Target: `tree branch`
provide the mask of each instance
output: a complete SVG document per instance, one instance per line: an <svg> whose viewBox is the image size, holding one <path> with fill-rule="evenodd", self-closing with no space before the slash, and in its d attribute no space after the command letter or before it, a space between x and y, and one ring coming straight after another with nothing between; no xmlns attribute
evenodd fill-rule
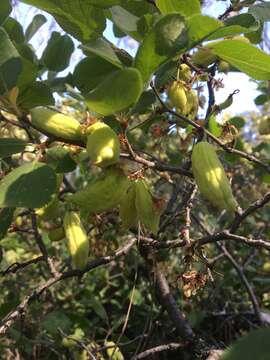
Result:
<svg viewBox="0 0 270 360"><path fill-rule="evenodd" d="M230 262L235 269L238 274L241 281L246 289L247 292L252 303L254 313L258 319L259 323L261 324L263 323L262 319L258 302L254 292L247 279L243 270L243 269L237 262L232 255L225 246L218 243L216 243L216 245L223 253ZM198 218L193 215L194 219L197 223L207 235L209 237L211 236L211 232L208 229Z"/></svg>
<svg viewBox="0 0 270 360"><path fill-rule="evenodd" d="M257 247L266 248L264 249L270 250L270 242L265 241L261 239L250 239L246 237L237 235L231 233L227 230L224 230L224 231L213 234L208 235L197 240L193 240L193 243L196 247L211 243L216 243L220 241L227 240L231 240L244 243L250 246Z"/></svg>
<svg viewBox="0 0 270 360"><path fill-rule="evenodd" d="M156 287L157 294L161 304L166 310L171 320L175 326L179 335L186 341L190 342L194 340L195 335L190 325L185 318L183 314L179 309L173 296L171 293L169 286L165 277L161 270L156 267L154 271L155 275Z"/></svg>
<svg viewBox="0 0 270 360"><path fill-rule="evenodd" d="M199 125L199 124L192 120L174 111L169 108L168 107L160 97L153 83L150 84L150 85L162 106L163 106L164 111L167 112L184 121L188 124L192 126L202 132L208 135L209 139L210 138L217 144L227 152L232 154L239 155L239 156L259 165L265 169L269 174L270 172L270 167L269 165L264 163L256 157L252 155L236 149L226 146L221 140L216 137L209 131L205 128Z"/></svg>
<svg viewBox="0 0 270 360"><path fill-rule="evenodd" d="M174 351L184 346L182 345L184 344L174 343L170 343L168 344L160 345L153 348L147 350L137 355L132 357L131 360L140 360L150 356L153 356L158 353L166 351Z"/></svg>
<svg viewBox="0 0 270 360"><path fill-rule="evenodd" d="M137 238L133 238L128 242L121 248L117 250L114 254L102 257L89 262L86 267L82 270L71 270L63 273L59 273L45 282L40 285L35 289L27 296L23 300L19 305L1 320L0 325L0 334L5 334L18 318L24 315L27 310L28 306L34 301L45 291L58 282L68 278L77 277L81 277L86 273L96 268L107 264L111 262L117 258L126 255L130 251L133 245L137 242Z"/></svg>
<svg viewBox="0 0 270 360"><path fill-rule="evenodd" d="M244 211L240 214L237 215L230 228L230 232L235 232L243 221L251 214L257 210L261 208L269 202L270 202L270 192L268 192L260 199L256 201L251 205Z"/></svg>

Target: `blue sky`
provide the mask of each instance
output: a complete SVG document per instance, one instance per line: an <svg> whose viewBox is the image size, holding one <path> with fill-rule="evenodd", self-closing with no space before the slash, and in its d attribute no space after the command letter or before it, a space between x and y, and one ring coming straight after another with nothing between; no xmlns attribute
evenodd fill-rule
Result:
<svg viewBox="0 0 270 360"><path fill-rule="evenodd" d="M253 99L259 94L256 90L257 85L246 75L238 73L231 73L227 75L221 73L218 77L223 79L224 87L216 92L216 102L220 103L224 101L230 93L239 88L240 92L233 98L235 99L233 105L227 110L228 114L235 115L247 111L257 111L257 108L254 103ZM52 30L62 31L49 14L42 12L48 20L47 22L32 39L32 44L37 50L38 57L41 55L46 45L49 34ZM37 12L37 9L21 3L15 8L12 15L26 28L34 16ZM111 24L108 22L104 35L112 42L117 45L124 48L133 55L135 54L137 45L134 40L125 38L125 41L120 41L114 37ZM214 1L204 10L208 15L213 16L222 13L226 8L226 1ZM68 71L71 71L82 56L81 50L77 49L72 56L71 63ZM75 45L79 45L75 40Z"/></svg>

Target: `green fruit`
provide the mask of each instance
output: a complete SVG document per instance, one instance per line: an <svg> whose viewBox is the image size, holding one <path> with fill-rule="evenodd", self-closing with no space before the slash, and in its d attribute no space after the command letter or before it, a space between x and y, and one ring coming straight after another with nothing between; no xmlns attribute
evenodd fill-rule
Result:
<svg viewBox="0 0 270 360"><path fill-rule="evenodd" d="M218 64L218 71L221 72L225 73L226 74L230 71L231 67L229 63L225 61L221 60Z"/></svg>
<svg viewBox="0 0 270 360"><path fill-rule="evenodd" d="M109 359L114 360L124 360L124 358L118 346L112 341L106 341L104 345L108 347L106 351Z"/></svg>
<svg viewBox="0 0 270 360"><path fill-rule="evenodd" d="M136 199L136 190L135 183L136 182L132 181L129 187L124 195L120 204L120 217L122 221L123 229L127 229L137 224L138 223L138 219L136 205L135 203Z"/></svg>
<svg viewBox="0 0 270 360"><path fill-rule="evenodd" d="M86 210L90 213L99 213L107 211L112 209L118 206L129 185L129 180L125 174L119 169L110 168L106 170L101 178L87 185L86 188L70 196L69 200L74 204Z"/></svg>
<svg viewBox="0 0 270 360"><path fill-rule="evenodd" d="M82 270L86 265L88 260L89 248L89 243L88 239L87 234L82 224L80 219L79 214L73 211L74 212L68 212L65 214L63 223L69 252L72 259L73 266L77 269Z"/></svg>
<svg viewBox="0 0 270 360"><path fill-rule="evenodd" d="M185 116L189 117L190 119L194 119L196 116L198 112L199 104L197 93L193 90L188 90L190 91L186 91L187 103L185 107L184 112Z"/></svg>
<svg viewBox="0 0 270 360"><path fill-rule="evenodd" d="M100 167L106 167L110 165L114 164L119 161L120 153L120 143L117 135L109 126L101 122L97 122L92 125L86 130L87 140L87 151L92 163Z"/></svg>
<svg viewBox="0 0 270 360"><path fill-rule="evenodd" d="M139 221L148 229L156 236L159 228L160 214L155 206L152 195L150 192L148 187L144 180L139 179L135 182L136 194L136 207Z"/></svg>
<svg viewBox="0 0 270 360"><path fill-rule="evenodd" d="M89 359L87 350L81 350L83 351L78 351L74 353L74 360L87 360Z"/></svg>
<svg viewBox="0 0 270 360"><path fill-rule="evenodd" d="M258 129L259 134L264 135L266 135L270 133L270 118L266 116L267 117L263 117L259 122Z"/></svg>
<svg viewBox="0 0 270 360"><path fill-rule="evenodd" d="M47 134L54 136L58 138L72 141L76 141L81 140L81 126L79 122L75 119L44 107L37 107L30 110L32 123L38 130L43 131Z"/></svg>
<svg viewBox="0 0 270 360"><path fill-rule="evenodd" d="M64 227L59 227L57 228L52 229L48 232L48 236L51 241L54 242L62 240L65 236L65 232L63 228Z"/></svg>
<svg viewBox="0 0 270 360"><path fill-rule="evenodd" d="M237 207L237 203L233 196L230 184L223 167L217 155L214 147L207 142L200 142L194 146L192 154L192 169L195 180L202 195L207 199L215 206L221 209L225 209L229 211L235 211Z"/></svg>
<svg viewBox="0 0 270 360"><path fill-rule="evenodd" d="M183 113L185 109L187 102L186 92L184 84L180 81L174 81L171 85L168 92L168 97L173 107L174 107L181 113Z"/></svg>
<svg viewBox="0 0 270 360"><path fill-rule="evenodd" d="M192 79L192 75L190 67L186 64L181 64L179 68L178 75L178 80L181 80L185 82L190 82Z"/></svg>
<svg viewBox="0 0 270 360"><path fill-rule="evenodd" d="M73 334L65 337L62 340L62 345L67 348L72 348L78 345L78 341L81 341L85 335L82 329L80 328L76 328Z"/></svg>

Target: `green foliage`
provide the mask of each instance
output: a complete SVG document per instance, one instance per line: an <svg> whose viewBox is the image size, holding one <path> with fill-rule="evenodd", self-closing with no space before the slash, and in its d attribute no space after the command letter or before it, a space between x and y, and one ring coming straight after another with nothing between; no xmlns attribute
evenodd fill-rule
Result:
<svg viewBox="0 0 270 360"><path fill-rule="evenodd" d="M34 162L29 164L25 164L13 170L0 181L0 207L38 208L47 203L54 192L56 187L56 176L53 170L48 166L42 163ZM41 193L40 189L40 184L41 178L44 185Z"/></svg>
<svg viewBox="0 0 270 360"><path fill-rule="evenodd" d="M53 15L61 27L66 31L83 42L89 41L90 39L95 38L100 34L101 34L105 27L105 18L102 10L95 6L92 6L92 0L79 0L74 4L74 0L66 0L63 4L61 0L24 0L22 1L28 4L33 5Z"/></svg>
<svg viewBox="0 0 270 360"><path fill-rule="evenodd" d="M52 32L51 37L46 48L43 53L42 60L49 71L54 71L58 72L64 70L69 64L71 56L74 50L74 45L72 39L67 35L62 36L57 32Z"/></svg>
<svg viewBox="0 0 270 360"><path fill-rule="evenodd" d="M270 75L270 57L263 52L257 48L251 45L238 40L226 40L215 44L211 46L215 54L235 67L247 74L251 77L257 80L265 80L269 79Z"/></svg>
<svg viewBox="0 0 270 360"><path fill-rule="evenodd" d="M0 212L1 221L0 226L0 240L6 236L8 229L10 226L12 222L15 208L2 208Z"/></svg>
<svg viewBox="0 0 270 360"><path fill-rule="evenodd" d="M10 138L4 138L0 139L0 158L4 158L8 157L13 154L20 153L24 149L27 144L26 142L20 139Z"/></svg>
<svg viewBox="0 0 270 360"><path fill-rule="evenodd" d="M4 0L1 2L0 9L0 26L4 22L10 13L12 9L11 5L10 0Z"/></svg>
<svg viewBox="0 0 270 360"><path fill-rule="evenodd" d="M184 19L181 15L175 14L168 14L161 18L152 29L145 37L137 52L135 59L135 67L141 72L144 82L148 81L157 68L171 58L182 53L187 45L188 38L186 33L186 29Z"/></svg>
<svg viewBox="0 0 270 360"><path fill-rule="evenodd" d="M6 32L3 28L0 28L0 93L2 94L9 90L16 85L17 81L22 69L21 61L18 53L15 47L12 42L9 38Z"/></svg>
<svg viewBox="0 0 270 360"><path fill-rule="evenodd" d="M269 356L270 350L269 339L270 333L270 329L264 328L266 329L260 329L252 332L246 336L245 336L239 340L229 348L221 358L221 360L237 360L242 358L246 360L251 360L255 359L260 360L267 360Z"/></svg>
<svg viewBox="0 0 270 360"><path fill-rule="evenodd" d="M114 72L108 76L94 89L90 93L86 95L85 101L91 110L97 113L105 116L124 110L133 104L137 102L142 92L143 88L141 76L140 72L134 68L129 68L127 69L119 70Z"/></svg>

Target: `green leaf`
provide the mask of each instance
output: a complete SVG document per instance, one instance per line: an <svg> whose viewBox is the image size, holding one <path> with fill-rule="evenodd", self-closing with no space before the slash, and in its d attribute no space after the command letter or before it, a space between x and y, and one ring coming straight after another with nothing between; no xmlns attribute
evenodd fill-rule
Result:
<svg viewBox="0 0 270 360"><path fill-rule="evenodd" d="M262 105L265 103L269 100L269 96L265 94L262 94L258 96L254 99L254 102L257 106Z"/></svg>
<svg viewBox="0 0 270 360"><path fill-rule="evenodd" d="M270 21L270 3L268 2L263 2L265 3L258 4L254 6L250 7L249 12L250 13L259 20L263 22Z"/></svg>
<svg viewBox="0 0 270 360"><path fill-rule="evenodd" d="M19 153L19 152L23 151L23 150L27 144L25 141L19 139L11 138L1 138L0 141L0 158L4 158L8 157L13 154Z"/></svg>
<svg viewBox="0 0 270 360"><path fill-rule="evenodd" d="M64 148L61 146L55 146L47 150L46 156L46 160L47 164L54 168L55 172L58 173L67 173L72 171L75 170L76 166L77 166L75 162L72 158L68 149Z"/></svg>
<svg viewBox="0 0 270 360"><path fill-rule="evenodd" d="M170 60L160 67L156 73L155 74L155 85L158 89L159 88L165 85L175 77L176 79L177 73L177 61L171 60Z"/></svg>
<svg viewBox="0 0 270 360"><path fill-rule="evenodd" d="M47 21L46 17L45 16L41 14L36 14L30 24L28 26L25 32L25 38L28 43L31 39L36 33Z"/></svg>
<svg viewBox="0 0 270 360"><path fill-rule="evenodd" d="M12 88L16 85L18 77L22 70L22 66L19 54L9 38L5 30L0 27L0 93L4 93Z"/></svg>
<svg viewBox="0 0 270 360"><path fill-rule="evenodd" d="M75 68L73 76L74 84L82 93L86 93L97 87L99 83L103 81L110 73L118 69L116 66L100 57L95 55L92 55L80 61Z"/></svg>
<svg viewBox="0 0 270 360"><path fill-rule="evenodd" d="M245 36L249 39L251 43L258 44L263 41L263 36L264 24L261 20L259 23L260 24L259 28L255 31L246 33Z"/></svg>
<svg viewBox="0 0 270 360"><path fill-rule="evenodd" d="M46 316L42 322L42 326L46 331L55 336L59 334L58 329L59 327L64 333L68 332L72 325L71 321L63 311L59 310L55 310L46 315Z"/></svg>
<svg viewBox="0 0 270 360"><path fill-rule="evenodd" d="M261 181L267 184L270 184L270 174L263 174L260 179L261 179Z"/></svg>
<svg viewBox="0 0 270 360"><path fill-rule="evenodd" d="M189 42L188 47L191 48L200 43L213 33L218 29L223 26L222 22L208 16L206 16L198 14L199 15L195 15L190 18L186 20L187 24L188 32L188 36Z"/></svg>
<svg viewBox="0 0 270 360"><path fill-rule="evenodd" d="M143 90L142 80L139 71L134 68L126 68L128 69L118 70L110 75L92 91L87 95L85 101L91 110L105 116L121 111L133 104L136 103Z"/></svg>
<svg viewBox="0 0 270 360"><path fill-rule="evenodd" d="M245 73L251 77L257 80L270 80L270 56L265 53L254 46L250 44L237 40L224 40L211 45L211 50L212 48L214 54L226 61L236 68Z"/></svg>
<svg viewBox="0 0 270 360"><path fill-rule="evenodd" d="M227 122L230 124L234 126L238 129L242 129L240 128L244 127L245 123L245 119L241 117L237 116L233 117Z"/></svg>
<svg viewBox="0 0 270 360"><path fill-rule="evenodd" d="M55 101L52 93L50 87L45 84L42 82L35 82L23 90L19 95L17 102L20 107L27 110L37 106L54 105Z"/></svg>
<svg viewBox="0 0 270 360"><path fill-rule="evenodd" d="M222 128L221 127L217 122L215 116L211 116L209 120L208 126L209 124L209 130L214 136L218 137L220 136L222 132Z"/></svg>
<svg viewBox="0 0 270 360"><path fill-rule="evenodd" d="M0 25L5 21L11 12L12 11L12 7L10 1L11 0L1 0L0 7Z"/></svg>
<svg viewBox="0 0 270 360"><path fill-rule="evenodd" d="M37 64L34 63L23 57L21 57L22 70L19 76L17 81L17 85L20 89L24 89L24 88L29 86L29 84L33 83L37 77L38 75L38 69Z"/></svg>
<svg viewBox="0 0 270 360"><path fill-rule="evenodd" d="M22 0L22 2L32 5L51 14L65 31L69 33L82 42L86 42L93 38L97 38L105 29L105 18L103 10L93 6L93 0L44 0Z"/></svg>
<svg viewBox="0 0 270 360"><path fill-rule="evenodd" d="M103 8L107 8L115 5L120 5L122 2L122 0L89 0L89 2L91 5Z"/></svg>
<svg viewBox="0 0 270 360"><path fill-rule="evenodd" d="M152 14L154 9L153 8L153 4L150 3L150 2L143 0L122 0L121 5L124 9L138 17L140 17L147 14Z"/></svg>
<svg viewBox="0 0 270 360"><path fill-rule="evenodd" d="M179 54L184 51L188 41L185 24L182 16L178 14L170 14L165 16L157 22L153 29L148 33L138 50L135 60L135 67L141 72L144 82L147 82L151 76L158 68L161 65L171 58Z"/></svg>
<svg viewBox="0 0 270 360"><path fill-rule="evenodd" d="M74 50L74 45L72 39L67 35L62 36L57 32L52 32L51 37L48 43L46 48L43 53L42 58L43 62L49 70L57 72L61 71L65 69L69 66L70 59L72 54Z"/></svg>
<svg viewBox="0 0 270 360"><path fill-rule="evenodd" d="M201 12L200 8L200 4L199 0L188 0L190 1L182 0L157 0L156 3L157 7L158 7L162 14L168 14L173 12L177 12L184 16L190 16Z"/></svg>
<svg viewBox="0 0 270 360"><path fill-rule="evenodd" d="M1 218L0 225L0 240L4 238L6 235L9 228L11 224L13 219L13 215L15 210L15 208L5 208L0 210L0 220Z"/></svg>
<svg viewBox="0 0 270 360"><path fill-rule="evenodd" d="M151 106L156 102L156 97L153 91L151 90L147 90L142 93L137 103L134 107L132 111L133 114L137 113L138 114L142 114L150 110L151 110Z"/></svg>
<svg viewBox="0 0 270 360"><path fill-rule="evenodd" d="M106 310L102 304L100 299L98 299L94 296L92 295L89 299L88 304L89 302L89 305L98 316L107 323L108 323L108 316Z"/></svg>
<svg viewBox="0 0 270 360"><path fill-rule="evenodd" d="M18 43L23 43L24 41L24 36L23 29L20 23L13 18L11 17L9 17L5 22L3 26L3 27L6 31L9 37L13 42Z"/></svg>
<svg viewBox="0 0 270 360"><path fill-rule="evenodd" d="M265 360L269 359L270 349L270 344L269 340L270 336L270 328L261 328L263 329L256 330L249 333L248 335L241 338L228 349L221 358L221 360L238 360L242 359L247 360Z"/></svg>
<svg viewBox="0 0 270 360"><path fill-rule="evenodd" d="M51 195L56 191L56 174L50 167L42 163L34 162L35 163L26 164L19 167L12 171L1 180L0 185L0 207L9 207L38 208L43 206L49 202Z"/></svg>
<svg viewBox="0 0 270 360"><path fill-rule="evenodd" d="M119 6L114 6L109 10L111 17L112 22L122 31L136 40L141 40L141 37L137 30L137 23L139 19L138 17L129 12L123 8Z"/></svg>
<svg viewBox="0 0 270 360"><path fill-rule="evenodd" d="M260 23L255 19L255 17L250 14L242 14L229 18L225 21L225 26L223 26L219 29L217 30L211 35L207 37L207 40L212 40L229 36L256 31L260 27Z"/></svg>
<svg viewBox="0 0 270 360"><path fill-rule="evenodd" d="M98 56L111 63L119 68L123 68L123 65L116 53L115 48L108 40L101 38L88 42L86 45L81 46L82 50L87 54L85 55L91 55L93 54Z"/></svg>

